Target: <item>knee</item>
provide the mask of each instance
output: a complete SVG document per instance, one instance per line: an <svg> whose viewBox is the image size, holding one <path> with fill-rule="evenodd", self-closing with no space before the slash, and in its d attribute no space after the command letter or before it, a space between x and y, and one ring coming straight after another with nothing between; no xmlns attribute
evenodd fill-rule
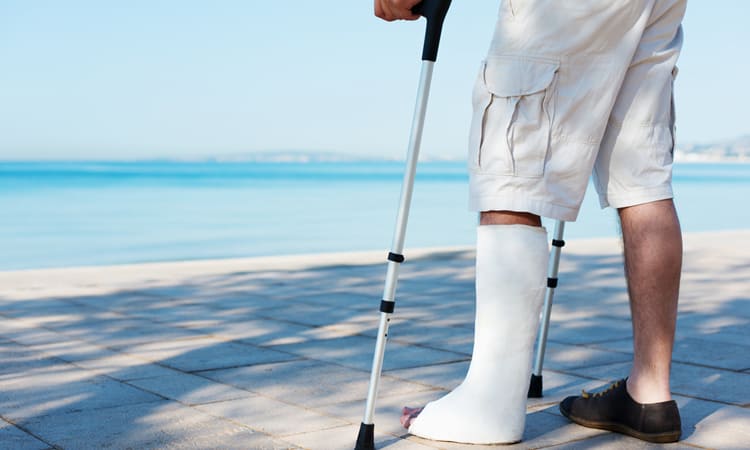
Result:
<svg viewBox="0 0 750 450"><path fill-rule="evenodd" d="M657 231L675 231L679 233L679 220L672 199L667 199L618 209L623 234L634 232L654 230Z"/></svg>

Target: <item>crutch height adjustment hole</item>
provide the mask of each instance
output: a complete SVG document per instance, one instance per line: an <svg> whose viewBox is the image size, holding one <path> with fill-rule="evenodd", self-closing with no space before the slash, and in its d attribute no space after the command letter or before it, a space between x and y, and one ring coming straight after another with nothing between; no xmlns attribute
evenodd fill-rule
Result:
<svg viewBox="0 0 750 450"><path fill-rule="evenodd" d="M552 245L556 247L564 247L566 241L562 240L553 239L552 241Z"/></svg>

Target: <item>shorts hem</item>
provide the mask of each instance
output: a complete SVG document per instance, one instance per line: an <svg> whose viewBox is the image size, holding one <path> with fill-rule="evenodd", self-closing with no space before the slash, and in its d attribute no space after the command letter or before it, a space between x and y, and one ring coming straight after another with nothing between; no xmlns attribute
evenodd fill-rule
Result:
<svg viewBox="0 0 750 450"><path fill-rule="evenodd" d="M615 195L609 194L599 195L599 202L602 209L609 207L617 209L639 205L674 198L671 186L659 186L661 187L630 191L624 195Z"/></svg>
<svg viewBox="0 0 750 450"><path fill-rule="evenodd" d="M491 211L503 211L526 212L553 219L571 222L576 220L578 213L578 208L572 208L549 203L542 200L528 199L515 199L508 196L496 197L482 196L484 197L472 197L469 201L469 209L476 212Z"/></svg>

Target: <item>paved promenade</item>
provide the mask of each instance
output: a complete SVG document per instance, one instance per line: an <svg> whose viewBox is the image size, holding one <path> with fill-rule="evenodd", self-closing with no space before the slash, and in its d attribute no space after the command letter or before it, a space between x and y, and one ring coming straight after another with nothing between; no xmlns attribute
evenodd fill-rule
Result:
<svg viewBox="0 0 750 450"><path fill-rule="evenodd" d="M0 449L26 450L59 449L352 449L363 413L385 270L384 252L11 272L0 272ZM558 400L627 375L631 355L631 328L617 240L573 240L564 248L544 372L545 398L530 401L524 442L513 446L473 446L427 441L407 435L398 422L402 405L418 406L441 395L461 381L470 359L473 316L473 252L469 249L407 251L387 351L375 423L377 448L397 450L515 448L592 449L693 448L750 449L750 231L688 235L672 385L683 416L683 440L677 444L651 445L627 437L572 425L557 412Z"/></svg>

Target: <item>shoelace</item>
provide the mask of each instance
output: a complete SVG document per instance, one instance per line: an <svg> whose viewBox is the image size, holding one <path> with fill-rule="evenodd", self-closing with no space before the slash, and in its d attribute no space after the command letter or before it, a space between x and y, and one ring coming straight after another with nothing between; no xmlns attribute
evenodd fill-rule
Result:
<svg viewBox="0 0 750 450"><path fill-rule="evenodd" d="M586 391L587 390L582 390L582 398L586 399L591 398L595 398L600 397L606 394L619 386L620 382L619 380L618 380L609 385L605 390L599 392L593 393L593 394Z"/></svg>

